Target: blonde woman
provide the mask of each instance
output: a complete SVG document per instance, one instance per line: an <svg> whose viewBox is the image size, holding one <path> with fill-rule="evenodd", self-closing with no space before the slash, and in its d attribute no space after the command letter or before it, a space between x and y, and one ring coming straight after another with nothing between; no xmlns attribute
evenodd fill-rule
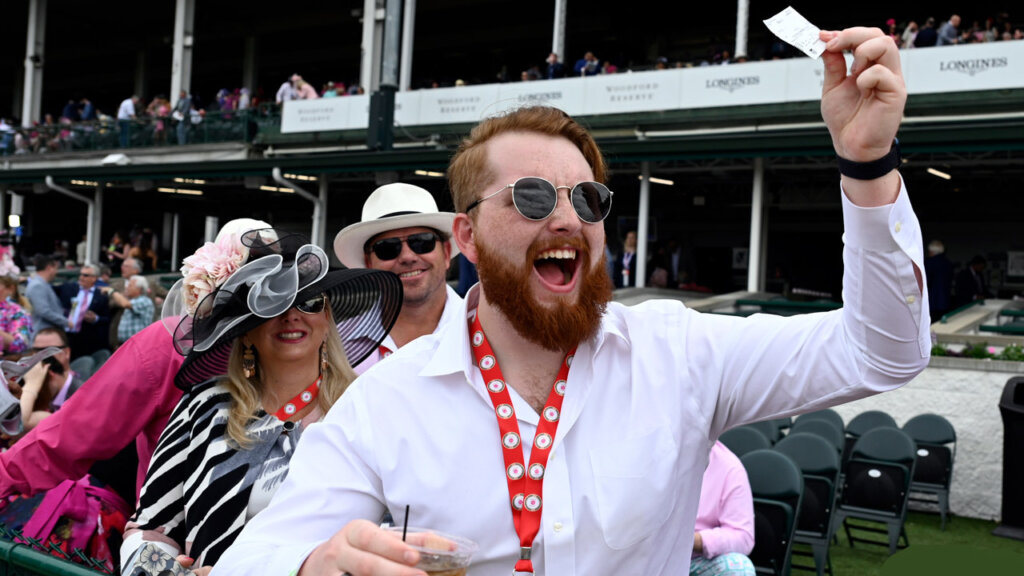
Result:
<svg viewBox="0 0 1024 576"><path fill-rule="evenodd" d="M207 573L250 518L266 507L287 473L289 461L306 426L321 419L355 377L351 367L375 349L393 325L401 305L402 287L396 274L368 269L328 270L325 252L294 235L284 236L272 230L256 230L237 238L229 237L186 259L183 294L187 313L173 335L176 347L187 356L174 382L186 391L158 442L141 494L138 510L127 526L121 556L123 575L148 574L154 576L167 569L194 566L198 575Z"/></svg>

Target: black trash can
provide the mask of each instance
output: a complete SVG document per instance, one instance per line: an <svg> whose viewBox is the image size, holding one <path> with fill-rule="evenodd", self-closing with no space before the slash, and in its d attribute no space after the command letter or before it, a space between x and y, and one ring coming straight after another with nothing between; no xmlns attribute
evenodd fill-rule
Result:
<svg viewBox="0 0 1024 576"><path fill-rule="evenodd" d="M993 530L993 535L1024 540L1024 493L1021 489L1024 484L1024 377L1017 376L1010 379L1005 386L999 406L1004 426L1003 476L1002 481L1002 506L1001 523Z"/></svg>

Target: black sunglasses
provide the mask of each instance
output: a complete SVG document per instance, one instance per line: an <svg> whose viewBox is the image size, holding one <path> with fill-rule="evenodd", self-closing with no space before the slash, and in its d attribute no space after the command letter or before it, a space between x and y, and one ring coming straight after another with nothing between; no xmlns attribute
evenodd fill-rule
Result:
<svg viewBox="0 0 1024 576"><path fill-rule="evenodd" d="M397 237L382 239L375 242L366 249L367 254L372 251L380 260L388 261L396 258L401 254L403 241L416 254L425 254L429 253L435 249L436 244L439 239L437 234L433 232L424 232L401 237Z"/></svg>
<svg viewBox="0 0 1024 576"><path fill-rule="evenodd" d="M467 213L482 202L497 195L506 189L511 188L515 207L522 216L530 220L539 221L548 218L554 211L557 204L558 189L570 189L569 196L573 207L580 220L589 223L597 223L603 221L609 214L612 202L613 192L601 183L590 181L579 182L573 186L556 186L543 178L535 177L523 177L482 198L471 203L466 209Z"/></svg>
<svg viewBox="0 0 1024 576"><path fill-rule="evenodd" d="M311 315L320 313L325 309L326 301L326 297L323 293L296 304L294 307L300 312Z"/></svg>

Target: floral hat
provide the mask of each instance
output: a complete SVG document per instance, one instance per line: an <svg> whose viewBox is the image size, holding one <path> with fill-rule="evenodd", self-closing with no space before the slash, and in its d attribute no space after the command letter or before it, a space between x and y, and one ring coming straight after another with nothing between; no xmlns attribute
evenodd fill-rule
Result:
<svg viewBox="0 0 1024 576"><path fill-rule="evenodd" d="M327 254L300 235L281 232L268 228L224 235L215 242L209 242L183 261L181 287L170 292L165 310L184 310L172 335L177 352L187 356L175 379L175 385L186 390L195 384L225 373L234 340L270 319L284 313L296 303L325 293L350 365L356 366L378 347L397 319L402 299L401 282L396 274L377 270L340 268L329 270Z"/></svg>

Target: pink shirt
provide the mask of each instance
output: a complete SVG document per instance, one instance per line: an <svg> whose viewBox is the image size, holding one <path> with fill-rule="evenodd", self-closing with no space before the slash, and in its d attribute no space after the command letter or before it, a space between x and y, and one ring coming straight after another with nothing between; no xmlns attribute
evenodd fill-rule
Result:
<svg viewBox="0 0 1024 576"><path fill-rule="evenodd" d="M124 343L82 387L56 412L48 417L0 456L0 496L20 493L29 495L50 489L64 480L77 480L87 473L93 462L110 459L134 439L137 443L139 465L137 473L137 498L158 439L182 393L172 382L184 358L174 349L169 332L160 322L154 322Z"/></svg>
<svg viewBox="0 0 1024 576"><path fill-rule="evenodd" d="M720 442L716 442L710 451L709 462L703 477L695 530L701 534L704 557L709 559L726 553L735 552L747 555L752 551L754 544L754 514L751 490L747 474L740 460Z"/></svg>

